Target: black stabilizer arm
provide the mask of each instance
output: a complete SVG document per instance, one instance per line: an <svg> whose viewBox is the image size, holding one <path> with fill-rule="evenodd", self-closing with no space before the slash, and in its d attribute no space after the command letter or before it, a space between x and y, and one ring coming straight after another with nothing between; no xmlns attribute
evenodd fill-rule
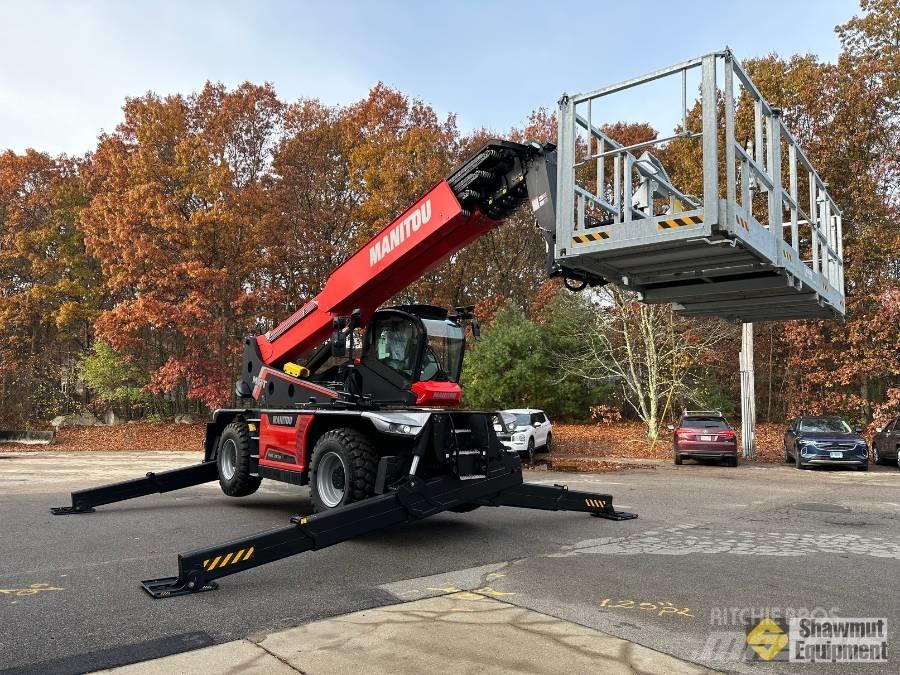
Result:
<svg viewBox="0 0 900 675"><path fill-rule="evenodd" d="M52 507L50 510L53 515L62 515L94 512L94 507L158 493L163 493L181 489L217 480L218 476L216 462L212 461L158 473L150 472L143 478L92 488L71 493L72 506Z"/></svg>
<svg viewBox="0 0 900 675"><path fill-rule="evenodd" d="M613 508L612 497L608 495L577 491L570 491L566 485L545 486L527 483L522 483L489 498L480 500L481 505L492 506L506 506L557 511L576 511L589 513L593 516L613 520L625 520L637 518L637 514L617 511Z"/></svg>
<svg viewBox="0 0 900 675"><path fill-rule="evenodd" d="M296 516L292 518L293 525L239 539L218 546L178 555L179 576L142 581L142 586L154 599L216 589L215 579L311 550L318 550L376 530L427 517L454 507L478 501L486 495L495 494L521 484L521 470L513 464L505 463L483 479L464 481L449 477L425 480L410 476L392 492L375 496L335 510L308 516Z"/></svg>
<svg viewBox="0 0 900 675"><path fill-rule="evenodd" d="M238 539L216 546L178 555L178 576L142 581L143 589L155 599L217 589L216 579L304 552L321 549L380 529L424 518L460 506L472 504L586 512L592 515L617 520L636 518L634 514L615 512L610 495L570 491L564 486L546 486L523 484L520 464L516 459L500 462L484 479L462 480L451 477L428 479L408 477L391 491L338 509L308 516L293 516L292 525Z"/></svg>

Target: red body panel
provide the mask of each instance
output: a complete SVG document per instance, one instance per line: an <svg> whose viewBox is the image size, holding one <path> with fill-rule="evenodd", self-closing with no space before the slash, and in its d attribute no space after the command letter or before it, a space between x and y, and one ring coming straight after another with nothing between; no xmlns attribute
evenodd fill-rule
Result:
<svg viewBox="0 0 900 675"><path fill-rule="evenodd" d="M284 470L301 472L307 469L306 439L309 426L313 418L313 414L279 413L271 413L263 412L260 417L259 440L259 464ZM297 415L293 426L273 424L270 418L285 417L293 417ZM270 453L277 453L294 458L296 463L270 458Z"/></svg>
<svg viewBox="0 0 900 675"><path fill-rule="evenodd" d="M454 406L459 404L462 396L462 390L459 384L451 381L419 381L412 384L411 390L417 397L415 405L447 406Z"/></svg>
<svg viewBox="0 0 900 675"><path fill-rule="evenodd" d="M500 224L478 213L468 215L464 213L449 184L442 180L410 208L383 229L332 273L320 294L270 333L256 338L260 354L265 364L278 367L323 343L332 330L332 317L348 315L356 308L361 309L363 326L380 305L421 277L439 263Z"/></svg>

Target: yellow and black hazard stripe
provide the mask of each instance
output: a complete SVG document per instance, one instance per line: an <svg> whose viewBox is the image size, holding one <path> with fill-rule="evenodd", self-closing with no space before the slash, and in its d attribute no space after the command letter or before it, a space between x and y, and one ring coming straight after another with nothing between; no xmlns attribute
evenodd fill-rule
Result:
<svg viewBox="0 0 900 675"><path fill-rule="evenodd" d="M610 236L607 231L599 231L590 233L575 235L573 238L573 244L583 243L587 243L601 241L608 239Z"/></svg>
<svg viewBox="0 0 900 675"><path fill-rule="evenodd" d="M703 222L702 216L698 215L692 215L694 216L677 217L657 222L657 229L660 231L664 231L686 226L696 225Z"/></svg>
<svg viewBox="0 0 900 675"><path fill-rule="evenodd" d="M585 504L593 508L599 508L601 509L606 507L606 503L604 500L594 499L585 499Z"/></svg>
<svg viewBox="0 0 900 675"><path fill-rule="evenodd" d="M222 568L228 565L232 565L240 562L249 560L253 555L255 548L251 547L234 551L224 555L220 555L203 561L203 568L207 571L211 571L217 568Z"/></svg>
<svg viewBox="0 0 900 675"><path fill-rule="evenodd" d="M789 261L793 262L793 254L789 251L783 248L782 252L783 256Z"/></svg>
<svg viewBox="0 0 900 675"><path fill-rule="evenodd" d="M744 228L744 229L749 231L749 225L748 221L741 216L740 215L736 215L736 219L739 225Z"/></svg>

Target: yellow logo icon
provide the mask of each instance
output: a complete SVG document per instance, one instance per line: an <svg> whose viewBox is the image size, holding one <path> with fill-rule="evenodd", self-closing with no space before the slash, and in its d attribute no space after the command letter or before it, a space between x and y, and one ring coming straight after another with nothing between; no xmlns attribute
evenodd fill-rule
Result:
<svg viewBox="0 0 900 675"><path fill-rule="evenodd" d="M751 648L762 660L771 661L787 646L789 639L782 628L769 617L761 621L747 634L746 641Z"/></svg>

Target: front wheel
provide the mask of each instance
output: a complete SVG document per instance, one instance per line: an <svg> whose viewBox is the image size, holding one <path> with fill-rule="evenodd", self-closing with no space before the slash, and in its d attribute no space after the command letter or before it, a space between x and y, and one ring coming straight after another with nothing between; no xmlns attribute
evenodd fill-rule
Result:
<svg viewBox="0 0 900 675"><path fill-rule="evenodd" d="M527 463L530 465L534 465L535 455L535 443L533 437L529 439L526 452Z"/></svg>
<svg viewBox="0 0 900 675"><path fill-rule="evenodd" d="M552 433L548 432L547 437L544 448L545 452L550 453L552 449Z"/></svg>
<svg viewBox="0 0 900 675"><path fill-rule="evenodd" d="M882 464L882 459L879 454L877 446L873 443L872 450L872 462L877 465Z"/></svg>
<svg viewBox="0 0 900 675"><path fill-rule="evenodd" d="M327 432L320 437L313 450L310 473L311 498L315 512L322 512L371 497L374 493L377 465L377 456L369 438L357 430L350 428L339 428Z"/></svg>
<svg viewBox="0 0 900 675"><path fill-rule="evenodd" d="M799 449L797 449L795 457L795 461L796 461L795 465L797 469L802 469L805 467L802 465L801 458L801 454Z"/></svg>
<svg viewBox="0 0 900 675"><path fill-rule="evenodd" d="M245 422L237 419L226 426L220 438L216 457L220 486L223 492L228 496L239 497L247 496L256 492L261 482L261 477L251 475L251 442L249 430Z"/></svg>
<svg viewBox="0 0 900 675"><path fill-rule="evenodd" d="M786 446L784 449L784 461L786 464L791 463L792 459L788 450Z"/></svg>

